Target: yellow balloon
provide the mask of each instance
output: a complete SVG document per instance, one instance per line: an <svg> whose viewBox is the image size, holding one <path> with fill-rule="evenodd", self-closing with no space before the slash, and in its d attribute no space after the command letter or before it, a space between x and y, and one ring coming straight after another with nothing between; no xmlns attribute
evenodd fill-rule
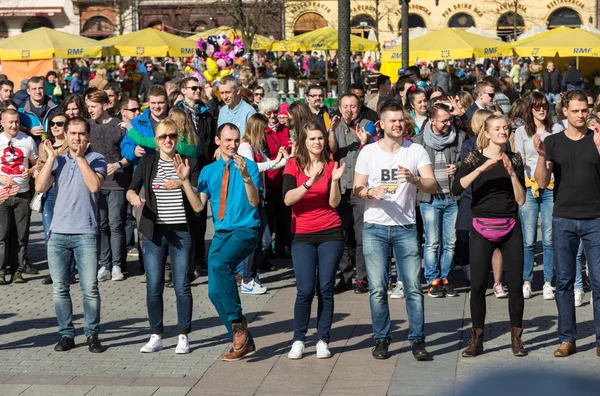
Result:
<svg viewBox="0 0 600 396"><path fill-rule="evenodd" d="M206 60L206 64L208 72L212 75L210 76L217 74L218 72L219 71L215 60L211 58L209 58Z"/></svg>
<svg viewBox="0 0 600 396"><path fill-rule="evenodd" d="M217 75L217 78L222 78L229 75L231 72L231 70L229 69L223 69L225 70L221 70Z"/></svg>
<svg viewBox="0 0 600 396"><path fill-rule="evenodd" d="M205 78L208 82L212 82L214 79L213 75L208 71L210 70L205 70L203 73L203 74Z"/></svg>

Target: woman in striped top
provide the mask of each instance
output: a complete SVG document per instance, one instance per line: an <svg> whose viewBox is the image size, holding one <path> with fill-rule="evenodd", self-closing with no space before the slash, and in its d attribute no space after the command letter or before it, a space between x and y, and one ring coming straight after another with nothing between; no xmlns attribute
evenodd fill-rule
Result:
<svg viewBox="0 0 600 396"><path fill-rule="evenodd" d="M157 153L142 157L135 173L127 195L128 201L136 208L143 206L139 227L142 236L142 248L147 280L147 306L151 331L152 335L148 343L141 348L141 352L154 352L162 349L164 272L167 254L171 257L172 277L176 298L178 316L179 338L175 353L180 354L189 353L190 349L187 335L191 332L192 298L189 275L193 244L191 236L195 229L195 214L181 188L181 182L174 169L173 162L179 137L177 124L168 118L159 122L155 129ZM195 186L199 173L198 165L196 159L186 157L192 170L190 176ZM141 199L138 194L143 185L146 186L146 199Z"/></svg>

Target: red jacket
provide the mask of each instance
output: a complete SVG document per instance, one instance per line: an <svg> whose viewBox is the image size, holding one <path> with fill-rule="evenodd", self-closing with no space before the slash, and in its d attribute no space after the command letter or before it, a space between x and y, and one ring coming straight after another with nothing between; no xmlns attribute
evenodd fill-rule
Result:
<svg viewBox="0 0 600 396"><path fill-rule="evenodd" d="M291 147L289 142L290 138L290 133L288 127L278 123L278 128L274 131L267 127L265 137L265 139L269 149L269 158L272 160L276 158L280 147L285 147L290 153ZM265 187L280 187L282 184L282 178L283 168L279 169L273 170L266 172L265 183Z"/></svg>

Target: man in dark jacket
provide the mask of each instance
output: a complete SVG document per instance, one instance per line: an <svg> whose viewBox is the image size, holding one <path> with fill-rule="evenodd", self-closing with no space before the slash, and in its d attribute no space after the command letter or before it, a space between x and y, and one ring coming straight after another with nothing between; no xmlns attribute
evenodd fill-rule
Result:
<svg viewBox="0 0 600 396"><path fill-rule="evenodd" d="M360 64L361 60L361 56L359 55L354 55L352 59L351 66L350 65L351 77L351 83L353 84L364 85L362 74L362 69Z"/></svg>
<svg viewBox="0 0 600 396"><path fill-rule="evenodd" d="M446 62L440 61L437 65L438 71L432 75L431 84L434 87L439 87L443 89L446 94L450 94L451 77L450 73L446 69Z"/></svg>
<svg viewBox="0 0 600 396"><path fill-rule="evenodd" d="M585 89L585 85L582 73L576 68L576 61L571 59L568 63L570 68L565 73L562 82L561 86L563 91L581 90Z"/></svg>
<svg viewBox="0 0 600 396"><path fill-rule="evenodd" d="M30 134L38 144L41 140L41 136L44 131L49 131L48 123L51 118L60 111L59 105L52 101L51 98L45 95L44 80L42 77L34 76L27 82L27 91L29 98L22 105L19 109L19 113L21 126L21 131Z"/></svg>
<svg viewBox="0 0 600 396"><path fill-rule="evenodd" d="M140 103L146 102L146 97L149 90L153 85L161 85L164 83L164 79L153 63L148 61L144 64L147 71L142 78L141 83L140 91L137 97L140 99Z"/></svg>
<svg viewBox="0 0 600 396"><path fill-rule="evenodd" d="M562 77L560 71L556 70L553 62L549 61L547 64L547 70L543 74L543 88L546 94L549 103L554 104L558 101L561 89L562 81Z"/></svg>

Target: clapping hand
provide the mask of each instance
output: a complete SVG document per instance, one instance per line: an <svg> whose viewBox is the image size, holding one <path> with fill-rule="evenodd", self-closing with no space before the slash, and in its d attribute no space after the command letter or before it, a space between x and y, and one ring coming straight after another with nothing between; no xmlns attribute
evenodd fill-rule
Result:
<svg viewBox="0 0 600 396"><path fill-rule="evenodd" d="M317 183L320 179L322 176L324 171L324 167L322 163L320 162L311 167L309 174L311 182L311 185Z"/></svg>
<svg viewBox="0 0 600 396"><path fill-rule="evenodd" d="M496 166L502 158L498 158L496 159L489 159L483 164L478 168L481 172L484 172L489 170Z"/></svg>
<svg viewBox="0 0 600 396"><path fill-rule="evenodd" d="M247 169L247 165L246 162L243 157L242 158L239 154L235 154L233 160L234 158L234 165L239 171L241 175L244 179L248 178L250 176Z"/></svg>
<svg viewBox="0 0 600 396"><path fill-rule="evenodd" d="M363 145L367 143L370 135L361 125L357 124L355 130L356 135L361 145Z"/></svg>
<svg viewBox="0 0 600 396"><path fill-rule="evenodd" d="M503 165L510 177L511 177L515 175L515 172L511 161L506 154L507 153L503 153L501 158L503 163Z"/></svg>
<svg viewBox="0 0 600 396"><path fill-rule="evenodd" d="M48 161L54 161L57 156L57 151L53 148L52 143L50 140L46 139L43 143L43 147L47 155L48 159Z"/></svg>
<svg viewBox="0 0 600 396"><path fill-rule="evenodd" d="M334 168L332 172L332 181L336 181L340 180L344 173L345 167L345 163L342 164L340 168L338 162L336 162L334 166Z"/></svg>
<svg viewBox="0 0 600 396"><path fill-rule="evenodd" d="M406 182L411 183L415 183L417 180L416 176L413 175L408 169L401 166L401 165L397 165L399 170L398 175L400 182L404 183Z"/></svg>
<svg viewBox="0 0 600 396"><path fill-rule="evenodd" d="M338 126L339 126L341 120L340 116L336 115L331 119L329 131L334 134L337 127Z"/></svg>
<svg viewBox="0 0 600 396"><path fill-rule="evenodd" d="M541 156L545 158L546 156L546 149L545 144L542 140L540 135L536 134L533 137L534 148L538 153ZM594 141L596 144L596 137L598 136L598 132L595 132Z"/></svg>
<svg viewBox="0 0 600 396"><path fill-rule="evenodd" d="M81 138L79 146L75 153L77 158L85 158L85 154L90 146L90 142L85 138Z"/></svg>
<svg viewBox="0 0 600 396"><path fill-rule="evenodd" d="M187 180L190 174L190 168L189 161L187 158L184 162L180 155L176 154L174 158L174 165L177 175L182 182ZM166 182L165 185L166 187Z"/></svg>

